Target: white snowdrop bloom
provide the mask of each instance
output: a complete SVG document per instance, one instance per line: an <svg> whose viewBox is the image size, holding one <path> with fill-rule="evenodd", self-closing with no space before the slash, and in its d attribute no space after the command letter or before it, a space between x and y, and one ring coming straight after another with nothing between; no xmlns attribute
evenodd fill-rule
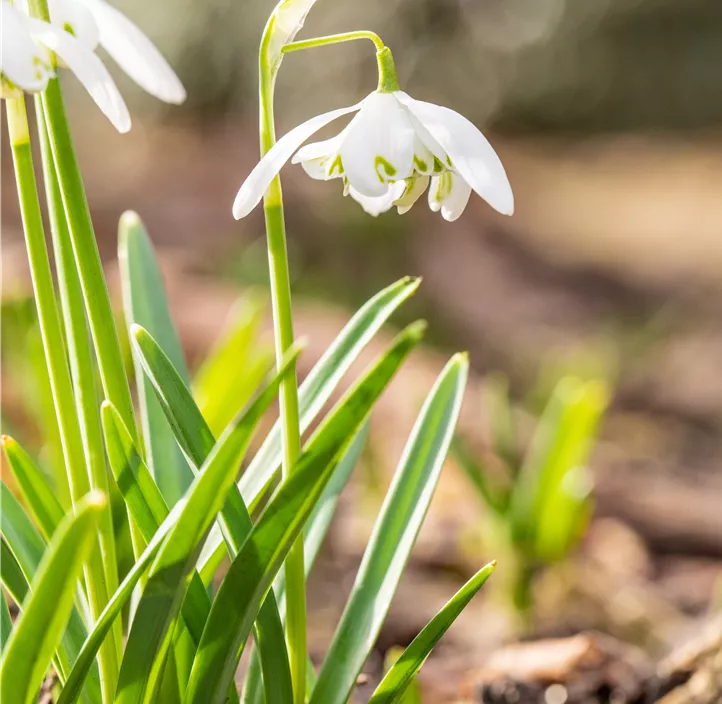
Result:
<svg viewBox="0 0 722 704"><path fill-rule="evenodd" d="M454 220L462 214L472 189L500 213L510 215L513 211L513 194L502 164L489 142L471 122L453 110L413 99L404 92L396 90L388 92L376 91L356 105L339 109L314 117L293 129L278 141L259 162L241 187L234 204L233 213L237 219L244 217L258 204L272 180L289 159L300 164L312 178L325 180L342 177L345 190L373 216L396 205L401 213L408 211L431 181L428 204L448 220ZM358 113L344 130L334 138L299 148L307 139L331 121L353 112Z"/></svg>
<svg viewBox="0 0 722 704"><path fill-rule="evenodd" d="M185 100L186 92L181 82L166 60L150 40L134 23L104 0L49 0L50 17L53 25L70 33L91 50L95 50L98 45L102 46L126 74L148 93L167 103L178 104Z"/></svg>
<svg viewBox="0 0 722 704"><path fill-rule="evenodd" d="M0 10L3 14L0 29L0 76L1 94L3 98L19 98L24 91L37 92L44 90L50 78L54 76L50 51L34 40L27 26L25 17L15 7L5 0L3 0Z"/></svg>
<svg viewBox="0 0 722 704"><path fill-rule="evenodd" d="M101 110L121 133L130 129L130 118L125 104L116 86L107 70L96 54L71 34L50 24L23 14L6 0L2 0L2 73L3 97L19 97L22 91L37 92L44 90L53 74L51 56L51 51L71 70L86 89Z"/></svg>

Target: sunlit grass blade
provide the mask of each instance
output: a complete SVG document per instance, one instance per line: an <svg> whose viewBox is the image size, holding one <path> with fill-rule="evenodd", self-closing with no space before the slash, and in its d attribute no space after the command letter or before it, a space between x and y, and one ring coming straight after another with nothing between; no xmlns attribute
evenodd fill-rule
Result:
<svg viewBox="0 0 722 704"><path fill-rule="evenodd" d="M494 570L496 563L494 562L485 566L470 579L442 608L414 639L388 671L370 699L368 704L399 704L406 689L425 662L433 648L483 585Z"/></svg>
<svg viewBox="0 0 722 704"><path fill-rule="evenodd" d="M412 432L368 544L351 593L320 672L310 704L341 704L347 701L363 666L374 644L431 501L458 420L468 373L467 355L455 355L446 366L426 400Z"/></svg>
<svg viewBox="0 0 722 704"><path fill-rule="evenodd" d="M272 349L260 341L261 326L264 320L265 307L258 296L245 295L234 306L227 329L205 358L193 381L193 393L205 419L214 434L220 433L251 397L262 381L266 370L270 365L272 358Z"/></svg>
<svg viewBox="0 0 722 704"><path fill-rule="evenodd" d="M36 695L49 666L54 652L59 644L71 611L78 580L82 573L83 564L92 548L99 516L107 501L104 495L93 492L77 504L73 513L61 522L36 573L31 590L16 624L0 664L0 697L3 701L29 704Z"/></svg>
<svg viewBox="0 0 722 704"><path fill-rule="evenodd" d="M221 584L212 607L193 668L185 700L186 704L216 704L224 701L226 689L232 680L244 644L249 634L258 610L287 554L317 503L340 459L371 410L376 400L422 335L424 326L416 323L405 330L391 347L333 409L308 443L292 472L266 507Z"/></svg>
<svg viewBox="0 0 722 704"><path fill-rule="evenodd" d="M21 492L26 505L32 514L43 537L46 541L50 539L63 517L64 512L48 480L29 455L13 438L3 435L1 439L3 449L10 468Z"/></svg>
<svg viewBox="0 0 722 704"><path fill-rule="evenodd" d="M231 425L214 447L188 492L185 503L177 524L170 531L151 567L149 578L134 619L121 668L116 696L117 704L127 704L153 701L172 635L171 627L179 611L203 541L218 513L224 505L227 493L233 488L240 461L247 448L256 425L276 395L281 380L295 361L299 350L294 350L278 373L237 421Z"/></svg>
<svg viewBox="0 0 722 704"><path fill-rule="evenodd" d="M132 336L145 372L152 381L161 405L176 435L176 439L195 467L201 466L213 449L215 439L190 393L170 361L150 335L137 325L132 331ZM264 685L269 699L278 702L292 701L292 688L285 639L275 637L283 633L275 597L271 592L264 603L258 616L256 637L258 641L264 673ZM234 557L250 532L252 524L250 516L237 487L233 486L222 509L220 525L229 554Z"/></svg>
<svg viewBox="0 0 722 704"><path fill-rule="evenodd" d="M147 329L159 343L187 385L189 378L181 345L170 316L163 280L152 244L138 215L132 212L125 212L121 218L119 228L119 258L124 308L127 325L137 324ZM140 417L147 465L168 505L172 507L193 481L193 474L178 447L166 418L156 398L150 382L142 372L136 357L135 361Z"/></svg>
<svg viewBox="0 0 722 704"><path fill-rule="evenodd" d="M299 387L299 408L301 432L306 432L330 398L341 380L361 352L400 305L406 301L419 287L421 279L412 277L404 277L375 295L358 310L329 347ZM281 425L276 423L239 482L239 487L245 500L251 505L280 466L282 454L281 439Z"/></svg>
<svg viewBox="0 0 722 704"><path fill-rule="evenodd" d="M340 461L304 528L304 545L305 573L307 579L315 562L332 521L341 491L345 488L362 452L368 431L368 424L365 424L357 434ZM244 684L243 704L263 704L258 651L254 649ZM273 587L279 602L279 610L283 617L284 610L285 573L280 571ZM312 663L307 663L307 672L313 672ZM307 692L313 691L307 682Z"/></svg>

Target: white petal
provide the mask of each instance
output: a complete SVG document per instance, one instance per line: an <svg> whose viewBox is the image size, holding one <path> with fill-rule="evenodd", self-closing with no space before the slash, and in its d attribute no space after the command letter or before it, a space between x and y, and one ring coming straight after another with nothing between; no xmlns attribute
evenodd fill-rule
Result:
<svg viewBox="0 0 722 704"><path fill-rule="evenodd" d="M371 197L364 195L352 186L348 187L348 194L361 205L365 212L375 217L382 213L387 211L393 207L395 201L403 195L406 187L404 181L400 181L395 183L387 185L385 193L379 196Z"/></svg>
<svg viewBox="0 0 722 704"><path fill-rule="evenodd" d="M441 210L442 217L449 222L455 221L463 212L468 202L471 192L471 187L460 175L451 171L447 171L433 178L428 196L430 209L434 212Z"/></svg>
<svg viewBox="0 0 722 704"><path fill-rule="evenodd" d="M99 28L101 44L128 76L147 92L165 102L176 104L182 103L186 97L186 92L181 82L164 57L146 35L127 17L103 0L77 0L91 11Z"/></svg>
<svg viewBox="0 0 722 704"><path fill-rule="evenodd" d="M362 194L372 197L380 196L386 193L387 182L405 179L413 173L414 141L415 133L406 112L390 93L373 93L366 99L360 112L349 125L340 150L345 173L352 186Z"/></svg>
<svg viewBox="0 0 722 704"><path fill-rule="evenodd" d="M428 175L423 175L418 177L413 177L406 180L406 187L403 193L394 203L397 208L399 214L402 215L409 211L414 204L427 188L429 184L430 179Z"/></svg>
<svg viewBox="0 0 722 704"><path fill-rule="evenodd" d="M310 177L319 180L327 180L343 176L343 167L338 151L345 133L345 129L338 135L330 139L305 145L295 153L292 159L292 163L300 163Z"/></svg>
<svg viewBox="0 0 722 704"><path fill-rule="evenodd" d="M74 0L49 0L48 5L52 24L59 29L67 31L90 50L96 50L99 40L99 28L90 10Z"/></svg>
<svg viewBox="0 0 722 704"><path fill-rule="evenodd" d="M410 98L406 93L397 92L393 95L413 114L443 148L450 158L454 169L458 171L472 188L494 208L502 214L512 215L514 208L513 194L504 169L496 153L484 136L469 120L450 109Z"/></svg>
<svg viewBox="0 0 722 704"><path fill-rule="evenodd" d="M100 59L70 34L38 20L28 19L30 29L34 38L56 53L67 65L86 89L98 106L120 133L127 132L131 125L130 117L124 101L110 75Z"/></svg>
<svg viewBox="0 0 722 704"><path fill-rule="evenodd" d="M364 102L352 106L338 109L316 116L296 127L281 138L266 154L258 163L241 187L233 204L233 213L236 220L245 217L260 201L271 182L280 170L302 143L327 124L342 116L358 110Z"/></svg>
<svg viewBox="0 0 722 704"><path fill-rule="evenodd" d="M2 12L2 23L0 29L0 71L3 77L12 83L12 87L31 92L38 92L44 90L50 77L54 75L51 65L51 57L44 47L38 45L33 39L26 24L27 18L19 13L15 8L7 2L3 1L1 6ZM3 95L5 95L7 86L3 86Z"/></svg>

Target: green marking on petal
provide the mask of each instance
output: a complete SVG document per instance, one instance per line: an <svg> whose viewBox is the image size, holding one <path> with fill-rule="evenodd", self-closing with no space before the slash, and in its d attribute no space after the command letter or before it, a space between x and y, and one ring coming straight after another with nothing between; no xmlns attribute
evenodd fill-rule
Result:
<svg viewBox="0 0 722 704"><path fill-rule="evenodd" d="M63 30L71 35L75 37L75 33L73 28L71 24L67 21L63 26Z"/></svg>
<svg viewBox="0 0 722 704"><path fill-rule="evenodd" d="M433 173L435 174L439 174L445 171L445 167L443 163L435 156L434 155L434 160Z"/></svg>
<svg viewBox="0 0 722 704"><path fill-rule="evenodd" d="M418 171L423 173L427 171L428 167L426 162L416 155L414 155L414 163Z"/></svg>
<svg viewBox="0 0 722 704"><path fill-rule="evenodd" d="M385 183L392 177L396 175L397 169L382 156L376 156L374 163L376 173L381 183ZM384 173L380 172L383 170Z"/></svg>
<svg viewBox="0 0 722 704"><path fill-rule="evenodd" d="M336 171L340 177L343 173L343 167L342 160L340 154L337 154L330 166L327 172L329 176L333 176Z"/></svg>

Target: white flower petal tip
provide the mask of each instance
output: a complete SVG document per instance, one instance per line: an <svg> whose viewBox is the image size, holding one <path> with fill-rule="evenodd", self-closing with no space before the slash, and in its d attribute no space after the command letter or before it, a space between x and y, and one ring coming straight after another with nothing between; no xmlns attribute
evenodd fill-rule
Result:
<svg viewBox="0 0 722 704"><path fill-rule="evenodd" d="M480 131L468 119L448 108L413 99L405 93L400 91L393 94L401 105L405 106L427 133L443 150L448 157L445 166L461 175L471 188L501 214L510 215L514 212L514 197L505 170L495 151Z"/></svg>
<svg viewBox="0 0 722 704"><path fill-rule="evenodd" d="M403 180L395 183L388 185L385 193L379 196L371 197L365 195L352 186L349 186L348 193L354 200L360 204L365 212L371 216L375 217L391 209L397 200L402 197L407 186Z"/></svg>
<svg viewBox="0 0 722 704"><path fill-rule="evenodd" d="M299 148L303 143L319 130L334 120L360 109L362 102L349 107L340 108L314 117L291 130L276 143L257 164L241 187L235 199L233 206L233 214L236 219L241 219L250 213L258 204L271 183L283 166Z"/></svg>
<svg viewBox="0 0 722 704"><path fill-rule="evenodd" d="M97 55L68 33L44 22L28 17L28 25L33 38L57 54L75 75L85 88L101 110L120 133L129 131L131 124L130 116L124 101L109 73Z"/></svg>
<svg viewBox="0 0 722 704"><path fill-rule="evenodd" d="M186 100L186 92L180 80L164 57L150 40L130 19L103 0L62 0L81 4L91 13L97 25L100 43L125 73L146 92L167 103L180 104Z"/></svg>

